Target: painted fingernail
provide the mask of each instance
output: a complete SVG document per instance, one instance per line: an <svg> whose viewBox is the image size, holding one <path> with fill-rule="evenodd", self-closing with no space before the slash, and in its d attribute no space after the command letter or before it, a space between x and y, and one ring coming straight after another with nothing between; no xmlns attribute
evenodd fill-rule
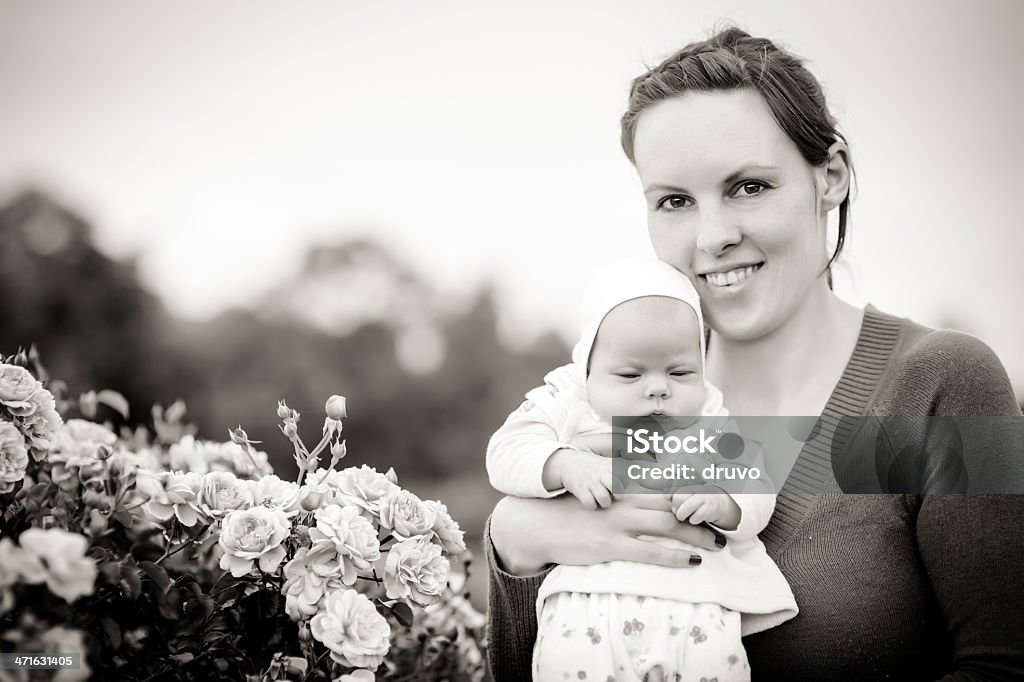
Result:
<svg viewBox="0 0 1024 682"><path fill-rule="evenodd" d="M715 544L719 547L725 547L727 544L727 540L725 536L716 532L715 537Z"/></svg>
<svg viewBox="0 0 1024 682"><path fill-rule="evenodd" d="M702 562L702 557L697 554L692 554L689 559L689 565L700 565Z"/></svg>

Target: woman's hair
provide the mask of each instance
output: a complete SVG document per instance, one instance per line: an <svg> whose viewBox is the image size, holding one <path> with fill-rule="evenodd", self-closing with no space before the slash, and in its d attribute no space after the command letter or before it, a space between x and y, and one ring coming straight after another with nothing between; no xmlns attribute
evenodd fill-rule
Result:
<svg viewBox="0 0 1024 682"><path fill-rule="evenodd" d="M810 165L819 166L829 160L828 150L837 139L845 141L828 109L822 87L797 55L779 48L771 40L753 37L733 26L720 31L706 40L690 44L632 81L628 107L621 120L621 144L628 158L634 163L634 138L639 115L652 104L693 91L709 91L751 88L761 94L771 110L776 121ZM839 225L836 249L826 265L829 284L831 288L831 267L838 257L844 245L850 210L850 190L839 206Z"/></svg>

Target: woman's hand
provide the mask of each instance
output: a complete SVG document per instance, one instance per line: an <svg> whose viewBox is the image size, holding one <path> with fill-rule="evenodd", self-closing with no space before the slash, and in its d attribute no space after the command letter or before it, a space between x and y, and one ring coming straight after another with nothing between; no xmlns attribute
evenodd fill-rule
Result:
<svg viewBox="0 0 1024 682"><path fill-rule="evenodd" d="M584 509L576 499L568 495L551 499L505 498L498 503L491 516L490 537L503 569L515 575L528 575L540 572L547 564L590 565L616 560L627 560L673 567L699 566L701 555L688 550L667 548L639 536L675 539L713 552L725 546L725 537L708 529L680 522L674 516L669 500L658 494L620 496L609 508L592 511Z"/></svg>

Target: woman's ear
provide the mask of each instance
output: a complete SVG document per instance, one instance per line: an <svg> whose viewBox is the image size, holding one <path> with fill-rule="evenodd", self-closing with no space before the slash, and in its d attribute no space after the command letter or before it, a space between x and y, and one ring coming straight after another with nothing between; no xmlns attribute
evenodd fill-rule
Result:
<svg viewBox="0 0 1024 682"><path fill-rule="evenodd" d="M851 179L851 169L849 149L846 143L842 140L838 140L830 146L828 153L828 160L821 168L819 178L824 184L821 202L822 211L827 212L838 206L849 196Z"/></svg>

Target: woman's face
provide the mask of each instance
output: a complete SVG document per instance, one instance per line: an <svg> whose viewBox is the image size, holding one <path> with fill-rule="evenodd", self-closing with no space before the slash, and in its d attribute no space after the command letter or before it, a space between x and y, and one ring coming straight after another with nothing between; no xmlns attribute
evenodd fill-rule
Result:
<svg viewBox="0 0 1024 682"><path fill-rule="evenodd" d="M811 167L776 122L766 102L756 91L748 90L697 92L657 103L640 115L634 136L635 160L645 193L650 236L658 257L690 277L700 294L705 318L712 329L730 339L749 340L770 333L793 314L813 286L825 286L823 272L827 260L821 197L824 190L825 170Z"/></svg>

